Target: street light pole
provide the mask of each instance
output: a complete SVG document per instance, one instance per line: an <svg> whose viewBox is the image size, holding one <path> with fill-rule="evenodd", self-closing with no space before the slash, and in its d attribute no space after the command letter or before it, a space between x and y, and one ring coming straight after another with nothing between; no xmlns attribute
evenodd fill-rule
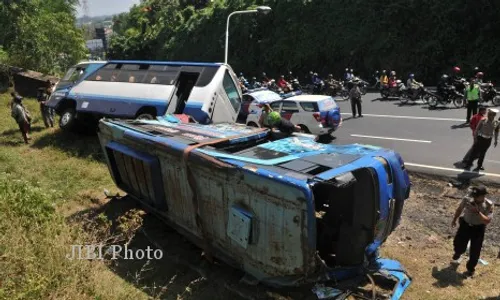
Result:
<svg viewBox="0 0 500 300"><path fill-rule="evenodd" d="M230 19L233 15L240 14L244 14L259 13L266 14L270 12L272 8L265 6L260 6L255 9L249 10L239 11L235 11L230 14L229 15L227 19L226 25L226 29L225 50L225 58L224 62L226 65L228 61L228 57L229 37L229 29Z"/></svg>

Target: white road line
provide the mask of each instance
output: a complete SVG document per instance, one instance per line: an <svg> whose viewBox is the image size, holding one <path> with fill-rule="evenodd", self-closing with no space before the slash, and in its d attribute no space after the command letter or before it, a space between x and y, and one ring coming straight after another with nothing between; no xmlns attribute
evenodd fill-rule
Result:
<svg viewBox="0 0 500 300"><path fill-rule="evenodd" d="M492 160L485 159L485 161L497 164L500 164L500 161Z"/></svg>
<svg viewBox="0 0 500 300"><path fill-rule="evenodd" d="M428 165L411 163L409 162L405 162L405 165L408 166L422 168L440 170L445 171L449 171L457 173L463 173L473 175L477 174L485 176L495 177L500 178L500 174L493 173L479 172L468 171L463 169L458 169L443 167Z"/></svg>
<svg viewBox="0 0 500 300"><path fill-rule="evenodd" d="M366 138L377 139L391 140L400 141L410 142L423 143L432 143L432 141L423 140L405 139L388 137L372 136L364 135L352 134L349 136L354 137Z"/></svg>
<svg viewBox="0 0 500 300"><path fill-rule="evenodd" d="M463 119L447 118L427 117L410 116L392 115L388 115L368 114L363 114L363 116L374 117L385 118L404 119L425 120L444 121L459 122L463 123L464 121ZM353 115L350 113L340 113L343 115Z"/></svg>

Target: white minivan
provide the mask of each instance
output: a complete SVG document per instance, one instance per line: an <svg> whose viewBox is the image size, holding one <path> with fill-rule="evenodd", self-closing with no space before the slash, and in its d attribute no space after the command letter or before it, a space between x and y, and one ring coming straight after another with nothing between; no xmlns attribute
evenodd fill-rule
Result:
<svg viewBox="0 0 500 300"><path fill-rule="evenodd" d="M291 121L292 123L301 127L304 133L310 133L316 135L323 135L332 133L342 124L342 118L340 112L340 108L332 97L323 95L300 95L285 99L272 101L268 103L273 110L280 113L282 117ZM249 106L249 113L246 120L246 126L260 127L259 119L260 119L263 104L256 104Z"/></svg>

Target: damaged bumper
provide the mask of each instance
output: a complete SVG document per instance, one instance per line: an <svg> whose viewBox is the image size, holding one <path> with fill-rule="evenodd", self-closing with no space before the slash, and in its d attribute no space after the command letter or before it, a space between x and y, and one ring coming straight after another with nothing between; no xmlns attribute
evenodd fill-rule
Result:
<svg viewBox="0 0 500 300"><path fill-rule="evenodd" d="M396 283L392 291L391 300L396 300L400 299L411 283L412 279L411 278L403 267L400 262L393 260L382 258L380 258L375 261L375 268L374 273L379 274L386 278L395 282Z"/></svg>

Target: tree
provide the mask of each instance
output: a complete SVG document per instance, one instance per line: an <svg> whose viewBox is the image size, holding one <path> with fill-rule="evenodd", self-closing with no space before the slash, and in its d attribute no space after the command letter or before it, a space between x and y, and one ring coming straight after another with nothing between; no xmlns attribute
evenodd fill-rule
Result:
<svg viewBox="0 0 500 300"><path fill-rule="evenodd" d="M194 0L146 0L121 17L123 21L114 39L113 58L155 59L160 60L174 59L196 61L219 61L223 60L225 23L230 12L266 4L274 9L268 16L253 15L245 17L239 16L231 19L229 61L233 68L256 74L266 71L275 75L291 70L297 73L313 70L321 74L333 73L340 77L345 67L354 68L358 74L372 74L375 69L394 69L403 77L412 72L427 83L434 84L439 75L450 70L451 66L459 64L464 70L479 65L490 78L500 78L500 71L496 67L500 62L500 54L497 50L496 37L500 23L500 1L480 0L467 2L452 0L395 0L390 2L379 0L330 0L326 1L294 0L213 0L209 4Z"/></svg>
<svg viewBox="0 0 500 300"><path fill-rule="evenodd" d="M81 30L77 29L75 23L75 5L79 2L75 0L23 0L15 1L9 0L6 4L0 7L0 25L4 25L8 32L0 35L0 42L5 48L9 54L9 63L21 67L48 73L60 73L65 71L68 67L84 57L86 53L85 45Z"/></svg>

